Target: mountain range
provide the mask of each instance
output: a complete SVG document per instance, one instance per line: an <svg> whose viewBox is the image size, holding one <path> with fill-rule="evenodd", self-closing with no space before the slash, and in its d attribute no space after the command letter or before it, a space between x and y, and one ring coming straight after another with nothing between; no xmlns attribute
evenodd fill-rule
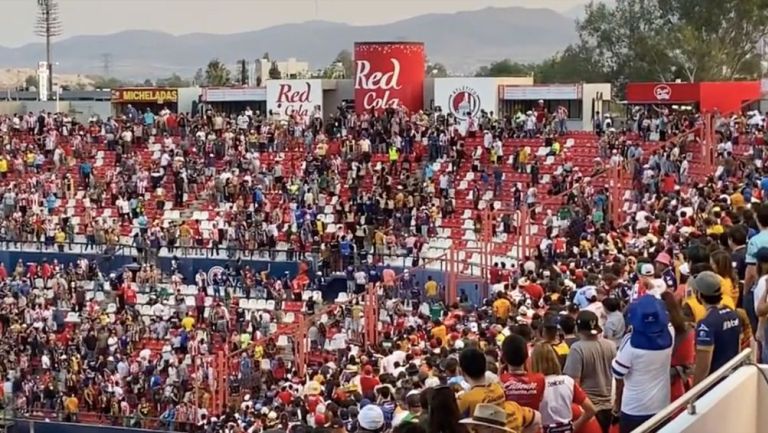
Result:
<svg viewBox="0 0 768 433"><path fill-rule="evenodd" d="M549 9L509 7L493 8L447 14L428 14L383 25L359 26L323 21L279 25L255 31L224 35L195 33L176 36L162 32L134 30L105 35L75 36L54 42L52 49L57 71L63 73L104 74L102 53L109 53L111 60L110 75L125 79L136 79L166 77L173 73L188 77L214 57L232 65L240 58L252 60L269 51L272 58L282 59L292 57L309 63L312 69L325 68L342 49L352 50L354 41L399 40L424 41L429 62L441 62L453 74L470 74L480 66L505 58L521 62L539 61L555 53L576 40L574 20L579 10L568 11L566 16ZM34 43L15 48L0 47L0 67L34 67L44 56L44 44Z"/></svg>

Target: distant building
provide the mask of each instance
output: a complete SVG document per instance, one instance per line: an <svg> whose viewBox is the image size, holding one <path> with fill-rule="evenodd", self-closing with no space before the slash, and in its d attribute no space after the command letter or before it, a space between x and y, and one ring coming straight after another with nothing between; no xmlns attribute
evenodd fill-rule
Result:
<svg viewBox="0 0 768 433"><path fill-rule="evenodd" d="M277 67L281 74L282 79L295 79L306 78L310 77L309 62L301 62L294 58L290 58L285 61L276 61ZM255 73L252 75L263 82L269 79L269 71L272 66L272 61L265 59L257 59L255 62Z"/></svg>

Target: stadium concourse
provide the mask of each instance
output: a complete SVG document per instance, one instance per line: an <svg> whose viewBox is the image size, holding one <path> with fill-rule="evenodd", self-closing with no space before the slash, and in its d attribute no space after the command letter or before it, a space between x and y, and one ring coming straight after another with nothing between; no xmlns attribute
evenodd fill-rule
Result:
<svg viewBox="0 0 768 433"><path fill-rule="evenodd" d="M596 117L594 131L556 134L550 116L532 130L510 119L477 118L478 128L461 137L450 117L390 110L372 116L349 113L323 121L296 116L277 120L249 112L229 117L212 111L196 117L164 111L73 124L54 112L1 117L0 173L3 219L0 229L7 257L35 252L39 260L2 263L0 368L6 380L3 403L19 417L190 432L453 432L476 431L629 432L749 345L759 318L768 312L762 268L768 257L763 230L768 228L768 207L760 203L768 184L762 173L763 127L740 116L660 114L674 137L662 143L647 141L658 119L615 125L609 117ZM300 261L297 273L275 274L258 261ZM223 259L221 268L184 271L198 257ZM132 255L133 263L115 270L102 257ZM423 269L448 271L444 279L417 279ZM329 298L331 283L339 279L344 287ZM410 261L403 273L394 267Z"/></svg>

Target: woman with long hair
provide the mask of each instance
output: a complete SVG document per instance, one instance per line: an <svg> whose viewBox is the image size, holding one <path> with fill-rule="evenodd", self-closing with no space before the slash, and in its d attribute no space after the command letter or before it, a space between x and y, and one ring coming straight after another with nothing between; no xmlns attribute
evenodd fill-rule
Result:
<svg viewBox="0 0 768 433"><path fill-rule="evenodd" d="M695 335L694 328L691 323L687 321L682 311L682 307L671 292L665 292L661 296L666 306L669 316L670 321L675 331L675 336L671 361L670 371L671 379L671 401L674 401L685 393L691 385L692 368L694 364L695 356Z"/></svg>
<svg viewBox="0 0 768 433"><path fill-rule="evenodd" d="M710 261L713 269L721 278L721 289L724 295L731 297L735 304L738 305L739 292L737 284L734 283L738 281L733 265L732 259L729 253L724 250L717 250L711 254Z"/></svg>
<svg viewBox="0 0 768 433"><path fill-rule="evenodd" d="M448 386L439 386L432 389L429 400L428 419L428 426L427 431L430 433L467 433L466 427L458 422L461 418L455 392Z"/></svg>
<svg viewBox="0 0 768 433"><path fill-rule="evenodd" d="M539 343L534 347L531 357L531 371L545 376L545 387L539 410L541 414L544 433L562 431L571 425L574 432L582 432L601 431L594 417L596 410L593 404L581 387L569 376L562 374L560 364L557 355L551 345L546 343ZM574 419L574 406L583 413ZM589 425L590 421L593 425Z"/></svg>

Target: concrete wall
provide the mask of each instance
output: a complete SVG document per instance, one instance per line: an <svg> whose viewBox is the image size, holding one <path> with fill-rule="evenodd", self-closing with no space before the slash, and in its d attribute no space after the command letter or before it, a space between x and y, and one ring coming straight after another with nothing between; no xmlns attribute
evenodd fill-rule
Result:
<svg viewBox="0 0 768 433"><path fill-rule="evenodd" d="M497 77L496 79L498 85L534 85L534 78L531 74L531 76L513 77Z"/></svg>
<svg viewBox="0 0 768 433"><path fill-rule="evenodd" d="M0 114L6 115L10 115L20 113L24 113L25 111L24 102L18 101L0 101Z"/></svg>
<svg viewBox="0 0 768 433"><path fill-rule="evenodd" d="M107 101L59 101L58 106L56 101L0 101L0 114L11 114L31 112L37 113L43 110L50 112L66 112L80 122L86 122L90 118L92 114L97 114L104 119L111 115L112 111L111 103Z"/></svg>

